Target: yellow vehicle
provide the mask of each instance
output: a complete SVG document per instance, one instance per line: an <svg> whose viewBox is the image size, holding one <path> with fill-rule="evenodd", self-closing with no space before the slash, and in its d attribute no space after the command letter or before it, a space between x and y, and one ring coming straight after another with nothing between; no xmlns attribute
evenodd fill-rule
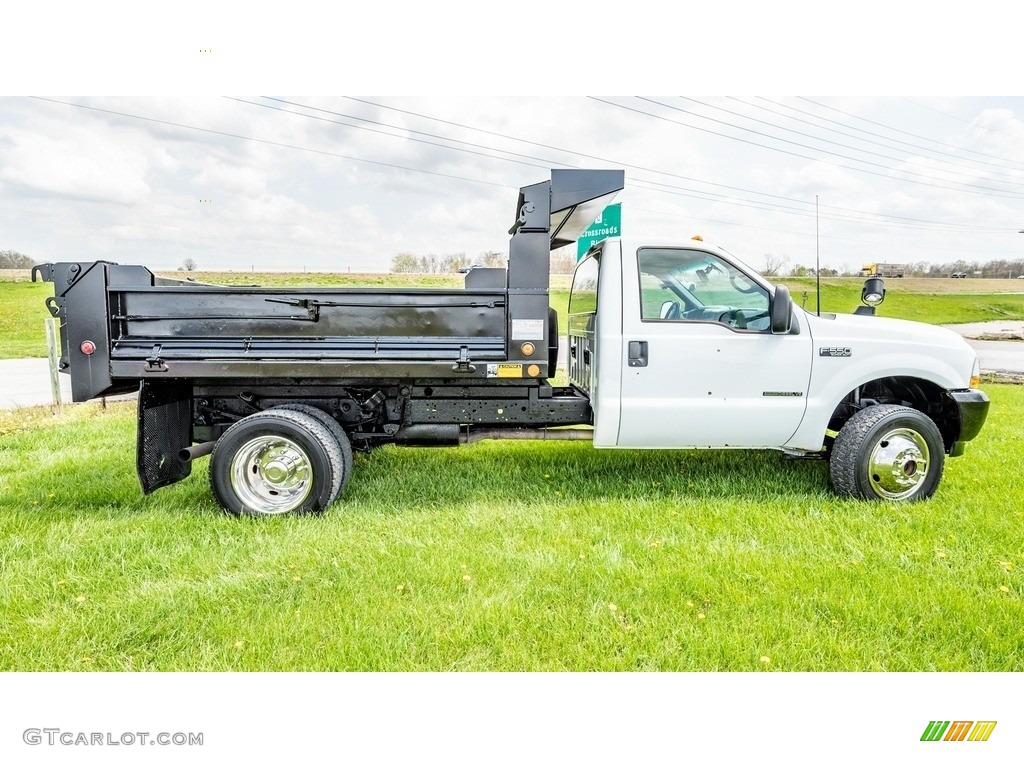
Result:
<svg viewBox="0 0 1024 768"><path fill-rule="evenodd" d="M864 265L860 273L862 277L868 277L872 276L900 278L904 277L906 269L906 265L902 264L886 263L870 263Z"/></svg>

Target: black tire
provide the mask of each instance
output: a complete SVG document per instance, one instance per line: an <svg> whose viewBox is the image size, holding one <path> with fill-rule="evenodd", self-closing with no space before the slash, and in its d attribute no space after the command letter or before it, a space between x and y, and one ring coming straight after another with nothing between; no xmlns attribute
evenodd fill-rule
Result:
<svg viewBox="0 0 1024 768"><path fill-rule="evenodd" d="M291 403L274 407L277 410L290 410L308 415L318 420L332 435L340 448L342 459L342 467L338 478L338 487L326 505L333 504L344 491L351 475L353 464L353 453L350 439L341 425L333 418L323 410L303 403Z"/></svg>
<svg viewBox="0 0 1024 768"><path fill-rule="evenodd" d="M236 515L266 516L312 514L321 512L338 493L344 472L344 460L340 445L325 425L312 416L292 410L274 408L246 417L229 427L215 445L209 465L209 482L214 496L225 510Z"/></svg>
<svg viewBox="0 0 1024 768"><path fill-rule="evenodd" d="M868 500L916 501L932 496L938 487L943 472L944 448L942 436L933 421L924 414L912 408L894 405L878 405L866 408L852 416L841 429L833 444L830 460L830 472L833 488L837 494Z"/></svg>

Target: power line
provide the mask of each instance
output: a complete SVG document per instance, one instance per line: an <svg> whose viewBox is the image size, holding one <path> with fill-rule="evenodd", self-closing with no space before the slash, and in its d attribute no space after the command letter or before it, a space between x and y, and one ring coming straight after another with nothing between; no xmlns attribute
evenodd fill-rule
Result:
<svg viewBox="0 0 1024 768"><path fill-rule="evenodd" d="M574 151L546 144L526 140L498 132L425 115L418 113L349 96L342 96L344 99L431 121L497 137L583 157L590 157L590 159L600 159L586 155L582 155ZM262 96L262 98L321 112L337 115L342 114L334 111L273 97Z"/></svg>
<svg viewBox="0 0 1024 768"><path fill-rule="evenodd" d="M891 242L883 242L853 238L836 235L821 235L821 240L832 240L889 249L896 247L900 249L909 248L933 251L946 251L963 254L963 248L938 246L927 244L901 243L896 246ZM688 220L719 224L736 227L791 235L803 239L814 239L813 233L755 224L708 218L703 216L692 216ZM659 211L631 206L630 211L642 212L679 220L678 214L664 211ZM1005 256L1016 253L1003 250L972 249L972 253Z"/></svg>
<svg viewBox="0 0 1024 768"><path fill-rule="evenodd" d="M867 143L891 149L900 149L893 144L902 145L920 151L975 163L1000 169L1003 174L1006 163L992 163L982 160L969 160L951 153L925 147L896 139L892 139L873 132L851 126L816 115L812 113L760 97L758 99L794 112L814 117L818 122L813 122L790 114L752 103L733 97L727 97L746 106L765 111L783 118L808 125ZM885 142L877 141L824 125L819 123L826 122L848 128L859 133L885 139ZM960 167L970 167L951 163Z"/></svg>
<svg viewBox="0 0 1024 768"><path fill-rule="evenodd" d="M964 119L935 108L928 105L922 104L906 97L901 97L903 101L942 116L969 126L971 124L970 121Z"/></svg>
<svg viewBox="0 0 1024 768"><path fill-rule="evenodd" d="M911 159L895 157L835 141L774 123L701 101L687 97L677 97L688 101L715 110L779 130L785 131L800 136L858 152L896 162L917 162ZM941 172L962 177L976 179L978 175L978 170L964 165L925 157L912 153L909 158L920 158L927 161L943 163L954 167L971 171L971 174L963 174L939 168L933 169ZM842 135L889 149L894 149L891 146L861 138L832 129L826 129ZM991 179L1002 184L1021 185L1022 181L1014 180L1006 181L997 179ZM756 109L766 109L761 107L737 100ZM798 119L796 120L811 125L810 121L802 121ZM732 126L746 130L751 130L738 126ZM865 162L858 159L852 158L859 162ZM712 119L708 117L700 115L706 119Z"/></svg>
<svg viewBox="0 0 1024 768"><path fill-rule="evenodd" d="M708 181L670 172L632 164L627 162L582 153L548 144L544 144L521 138L435 117L353 97L343 97L353 101L415 117L499 137L504 139L557 151L626 168L630 168L739 192L751 194L804 206L810 206L809 201ZM980 225L956 224L904 217L833 206L823 206L825 209L891 220L913 222L917 224L930 224L937 228L952 231L965 229L996 232L1005 231L1006 227L988 227ZM712 200L717 199L726 199L736 204L735 198L728 198L724 195L681 187L633 177L632 181L664 186L698 199ZM273 99L288 104L340 116L344 114L321 108L282 99ZM872 223L868 220L833 217L837 219L865 223ZM549 163L572 167L579 167L572 164L547 160ZM764 205L740 198L742 202L752 206ZM397 129L397 127L374 120L375 124ZM447 137L439 137L454 143L460 141ZM533 159L542 159L527 155L516 155ZM494 149L483 145L474 144L473 146ZM787 206L776 206L780 211ZM917 227L924 230L928 227Z"/></svg>
<svg viewBox="0 0 1024 768"><path fill-rule="evenodd" d="M896 171L907 176L920 177L917 179L900 177L859 168L852 167L778 148L675 120L656 114L599 99L594 99L604 103L633 111L654 118L733 140L813 161L826 162L848 170L880 176L887 178L939 188L956 190L960 187L968 188L959 191L972 192L975 188L993 196L1015 199L1024 199L1024 192L1015 194L985 186L961 182L951 182L954 186L926 181L918 179L933 179L943 181L931 176L910 171ZM882 164L850 157L842 154L810 146L702 115L694 115L700 118L777 141L847 160L888 170L894 170ZM676 111L688 114L696 114L687 110L643 97L636 98Z"/></svg>
<svg viewBox="0 0 1024 768"><path fill-rule="evenodd" d="M839 109L804 97L796 97L802 100L819 107L842 114L867 123L881 127L894 132L903 134L918 139L938 144L942 146L949 146L930 138L921 136L907 131L880 123ZM999 160L1020 165L1019 161L1011 160L986 153L966 148L955 148L960 151L967 152Z"/></svg>
<svg viewBox="0 0 1024 768"><path fill-rule="evenodd" d="M491 154L462 148L423 139L400 135L360 125L355 125L316 115L312 115L235 97L225 96L226 99L263 108L352 128L419 143L495 159L503 159ZM360 117L338 113L330 113L338 116L371 124L450 142L455 142L472 147L476 147L532 160L541 159L480 145L451 139L441 136L411 129L394 126ZM519 160L510 160L532 167L548 170L551 163L558 164L554 161L548 161L548 164L540 165ZM294 105L309 109L317 109L303 105ZM326 112L327 110L316 110Z"/></svg>
<svg viewBox="0 0 1024 768"><path fill-rule="evenodd" d="M30 96L30 98L103 113L190 130L301 151L323 155L395 169L426 174L456 180L504 188L511 188L507 185L464 177L363 158L312 148L300 146L212 129L189 125L76 103L38 96Z"/></svg>
<svg viewBox="0 0 1024 768"><path fill-rule="evenodd" d="M453 122L352 97L342 97L358 102L412 116L494 136L508 140L552 150L603 163L608 163L617 167L634 169L707 185L791 202L803 202L787 197L708 181L671 172L633 164L627 162L579 152L577 151L532 141L460 123ZM279 99L274 99L284 103L336 115L343 114L324 109ZM553 165L568 167L580 167L575 164L555 161L546 161ZM447 136L445 140L456 143L462 143ZM680 187L674 188L692 192L698 191ZM398 128L382 123L378 123L387 127ZM534 159L542 159L531 156L520 155Z"/></svg>
<svg viewBox="0 0 1024 768"><path fill-rule="evenodd" d="M969 229L978 234L994 234L1009 232L1008 228L983 227L979 225L956 225L882 214L869 214L883 219L879 221L846 214L849 213L859 214L862 212L836 206L821 206L821 208L841 212L831 215L827 213L820 215L821 219L845 223L913 230L939 232L962 232ZM736 199L712 193L696 194L678 191L670 185L663 185L658 182L629 178L630 186L662 193L714 202L724 202L734 207L741 207L773 212L783 215L810 217L816 215L813 211L775 204L771 205ZM668 189L656 189L657 186L666 186ZM883 220L886 218L896 220L892 221Z"/></svg>

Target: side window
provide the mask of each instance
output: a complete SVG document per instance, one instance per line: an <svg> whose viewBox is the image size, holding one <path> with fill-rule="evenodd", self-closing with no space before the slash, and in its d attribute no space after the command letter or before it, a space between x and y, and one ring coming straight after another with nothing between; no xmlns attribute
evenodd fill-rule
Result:
<svg viewBox="0 0 1024 768"><path fill-rule="evenodd" d="M645 248L638 251L642 320L680 322L717 322L738 330L767 331L770 326L769 311L770 299L769 292L741 271L712 253L691 249Z"/></svg>
<svg viewBox="0 0 1024 768"><path fill-rule="evenodd" d="M574 275L571 291L568 311L570 315L597 312L597 294L599 271L599 261L591 256L579 264Z"/></svg>

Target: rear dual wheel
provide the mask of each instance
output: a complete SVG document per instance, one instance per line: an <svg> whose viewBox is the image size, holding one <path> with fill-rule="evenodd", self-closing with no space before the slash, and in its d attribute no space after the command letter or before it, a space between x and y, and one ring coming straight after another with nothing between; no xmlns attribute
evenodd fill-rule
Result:
<svg viewBox="0 0 1024 768"><path fill-rule="evenodd" d="M225 431L214 448L210 461L209 476L212 493L226 510L237 515L268 516L318 513L334 502L346 485L352 467L352 454L348 439L341 427L323 412L308 406L289 405L271 409L243 418Z"/></svg>

